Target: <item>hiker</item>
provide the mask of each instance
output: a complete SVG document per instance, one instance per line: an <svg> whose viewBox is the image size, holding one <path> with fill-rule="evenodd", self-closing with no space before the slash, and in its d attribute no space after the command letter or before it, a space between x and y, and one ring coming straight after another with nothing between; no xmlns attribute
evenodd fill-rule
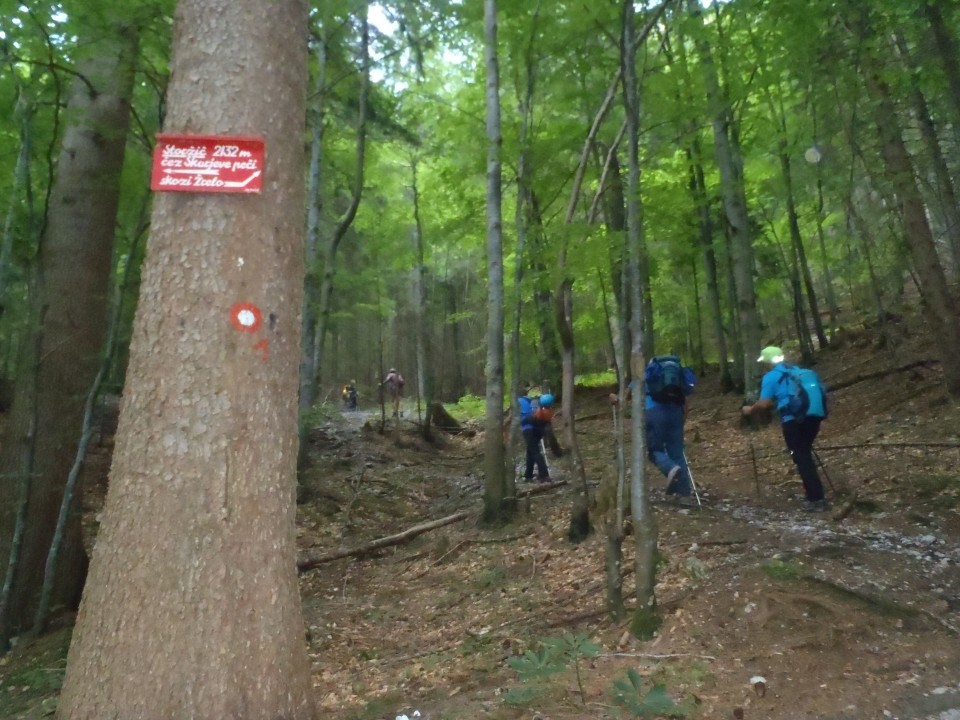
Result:
<svg viewBox="0 0 960 720"><path fill-rule="evenodd" d="M387 374L381 384L381 388L389 395L393 409L393 415L399 418L400 414L399 408L405 382L402 375L394 368L390 368Z"/></svg>
<svg viewBox="0 0 960 720"><path fill-rule="evenodd" d="M349 410L356 410L358 406L358 391L356 387L356 380L351 380L349 384L343 386L341 394L342 400L346 409Z"/></svg>
<svg viewBox="0 0 960 720"><path fill-rule="evenodd" d="M554 395L547 393L536 397L528 388L527 394L518 399L521 428L526 446L526 462L524 476L524 482L530 483L534 481L534 467L537 471L537 481L541 483L548 483L552 482L543 452L543 440L549 429L553 416Z"/></svg>
<svg viewBox="0 0 960 720"><path fill-rule="evenodd" d="M829 508L813 454L813 445L827 412L825 394L822 384L815 371L786 363L782 348L775 346L767 346L761 352L758 361L770 367L761 380L760 395L756 402L745 404L740 412L747 417L755 412L776 409L780 417L782 431L786 445L796 466L804 488L806 500L805 510L809 512L823 512Z"/></svg>
<svg viewBox="0 0 960 720"><path fill-rule="evenodd" d="M691 497L693 485L684 450L684 426L686 415L686 397L692 392L697 380L691 368L683 366L679 356L660 356L652 359L645 368L644 383L645 428L648 457L668 481L665 493L668 500L683 507L698 507L700 503ZM615 393L610 393L609 400L612 405L619 405L619 399ZM625 399L630 399L635 381L628 386Z"/></svg>
<svg viewBox="0 0 960 720"><path fill-rule="evenodd" d="M696 377L691 369L683 365L679 357L671 355L655 357L648 363L644 375L646 433L648 456L668 481L665 493L668 499L684 507L693 507L698 505L691 496L693 488L684 450L684 427L686 416L686 399L696 385Z"/></svg>

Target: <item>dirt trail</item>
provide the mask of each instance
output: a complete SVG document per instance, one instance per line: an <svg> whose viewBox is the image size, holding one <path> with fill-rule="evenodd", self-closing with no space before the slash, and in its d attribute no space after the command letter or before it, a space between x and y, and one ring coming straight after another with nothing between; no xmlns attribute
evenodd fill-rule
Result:
<svg viewBox="0 0 960 720"><path fill-rule="evenodd" d="M832 397L833 407L818 444L822 448L853 445L853 449L820 451L834 489L834 513L813 515L801 512L800 488L776 426L745 433L737 427L738 398L721 395L705 380L692 401L687 433L689 458L706 507L700 512L657 505L662 561L657 592L666 623L656 640L640 643L604 617L604 542L599 532L577 547L565 541L570 506L569 487L536 497L514 525L493 532L464 521L372 558L347 560L303 576L303 590L321 705L330 717L379 720L418 710L424 718L615 718L612 684L633 667L649 687L658 682L700 718L960 720L960 456L954 448L912 446L929 442L956 443L957 411L942 400L936 372L921 369L846 388ZM341 487L352 472L355 496L344 497L340 510L304 523L306 546L352 545L461 508L479 509L482 438L449 440L439 449L421 443L407 424L400 445L368 428L348 443L354 465L316 479L320 484ZM523 683L506 661L564 633L591 638L603 652L581 666L582 697L573 668L545 682ZM611 424L604 389L578 391L578 425L588 472L593 481L613 470ZM846 378L862 363L862 347L827 354L818 368L828 381ZM844 520L833 517L853 490L858 496ZM902 357L922 356L924 346L904 341ZM625 589L631 589L632 548L627 540ZM874 359L873 369L901 364L898 356ZM347 505L350 530L332 538ZM563 462L555 462L551 473L564 479ZM750 682L756 675L765 679L762 694Z"/></svg>

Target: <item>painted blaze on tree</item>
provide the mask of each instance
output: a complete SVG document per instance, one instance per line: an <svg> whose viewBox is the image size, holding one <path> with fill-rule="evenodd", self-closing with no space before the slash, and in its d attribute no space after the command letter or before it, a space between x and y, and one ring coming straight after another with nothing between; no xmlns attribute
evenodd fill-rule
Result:
<svg viewBox="0 0 960 720"><path fill-rule="evenodd" d="M295 466L297 451L297 375L303 252L303 138L305 112L307 11L303 0L180 0L176 19L166 132L264 136L266 151L263 193L256 195L165 193L156 196L106 507L69 657L59 716L65 718L314 718L295 565Z"/></svg>

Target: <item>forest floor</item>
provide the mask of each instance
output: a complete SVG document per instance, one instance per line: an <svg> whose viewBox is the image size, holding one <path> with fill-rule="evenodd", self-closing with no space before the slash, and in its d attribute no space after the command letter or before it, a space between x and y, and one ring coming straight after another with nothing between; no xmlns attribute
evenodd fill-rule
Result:
<svg viewBox="0 0 960 720"><path fill-rule="evenodd" d="M352 548L464 511L464 519L374 551L321 564L300 577L319 717L352 720L430 719L550 720L631 717L614 699L614 686L632 668L642 682L636 704L657 684L692 718L960 720L960 408L947 401L936 362L853 383L860 376L933 358L929 337L912 322L892 321L883 344L875 332L861 331L819 356L816 367L827 384L842 387L831 394L831 411L817 444L833 509L824 515L803 513L800 483L784 450L777 422L753 432L739 428L740 397L720 394L711 378L703 379L690 402L686 451L703 504L702 510L655 504L662 558L656 592L664 623L654 640L639 642L605 613L605 539L594 516L595 534L576 546L566 540L573 491L566 461L550 458L554 483L523 499L516 522L496 530L480 527L483 433L422 441L408 412L381 434L379 413L332 413L312 431L313 463L302 484L297 528L301 557ZM0 659L0 717L40 717L52 713L69 627ZM609 388L577 389L577 428L591 485L615 471ZM543 646L559 648L559 673L526 679L507 660L536 676ZM625 538L625 591L632 591L633 536ZM648 463L651 488L666 484Z"/></svg>

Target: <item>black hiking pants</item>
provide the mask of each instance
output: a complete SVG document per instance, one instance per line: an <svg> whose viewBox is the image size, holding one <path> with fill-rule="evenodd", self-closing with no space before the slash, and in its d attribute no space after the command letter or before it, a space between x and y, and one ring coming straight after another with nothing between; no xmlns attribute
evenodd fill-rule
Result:
<svg viewBox="0 0 960 720"><path fill-rule="evenodd" d="M549 477L549 473L541 446L541 442L545 436L546 427L538 426L523 428L522 432L526 445L526 463L524 477L528 481L533 479L534 473L534 468L536 468L538 478L544 480Z"/></svg>
<svg viewBox="0 0 960 720"><path fill-rule="evenodd" d="M782 432L792 458L798 470L805 492L807 500L812 502L824 499L824 490L817 469L813 454L813 445L820 428L822 418L809 416L800 422L790 421L782 423Z"/></svg>

